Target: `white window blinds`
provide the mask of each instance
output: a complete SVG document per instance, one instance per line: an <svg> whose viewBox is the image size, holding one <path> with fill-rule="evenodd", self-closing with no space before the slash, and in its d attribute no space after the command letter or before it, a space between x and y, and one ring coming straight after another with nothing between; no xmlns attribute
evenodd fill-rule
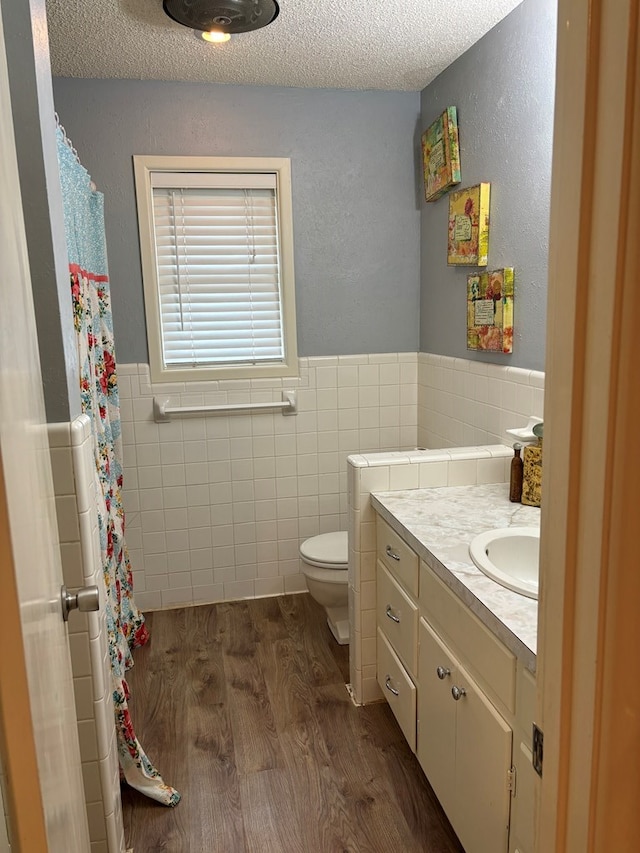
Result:
<svg viewBox="0 0 640 853"><path fill-rule="evenodd" d="M151 177L156 265L163 359L165 368L282 363L285 357L283 335L276 186L276 175L271 173L181 173L155 172Z"/></svg>

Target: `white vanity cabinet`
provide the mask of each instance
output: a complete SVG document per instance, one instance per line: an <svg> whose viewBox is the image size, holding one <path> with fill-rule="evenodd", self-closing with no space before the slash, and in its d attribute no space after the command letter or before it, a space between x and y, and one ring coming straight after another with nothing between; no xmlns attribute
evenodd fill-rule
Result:
<svg viewBox="0 0 640 853"><path fill-rule="evenodd" d="M533 853L533 792L535 775L530 760L531 727L535 705L535 680L514 655L379 515L377 519L377 676L381 689L467 853Z"/></svg>

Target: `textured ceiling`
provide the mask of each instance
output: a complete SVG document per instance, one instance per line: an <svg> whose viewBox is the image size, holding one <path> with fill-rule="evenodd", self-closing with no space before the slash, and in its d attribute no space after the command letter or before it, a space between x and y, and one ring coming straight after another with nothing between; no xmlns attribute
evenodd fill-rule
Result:
<svg viewBox="0 0 640 853"><path fill-rule="evenodd" d="M282 86L418 91L519 4L520 0L330 0L280 0L280 15L267 28L235 36L225 45L206 44L191 31L175 23L164 14L160 0L47 0L52 69L55 76L103 78L153 79Z"/></svg>

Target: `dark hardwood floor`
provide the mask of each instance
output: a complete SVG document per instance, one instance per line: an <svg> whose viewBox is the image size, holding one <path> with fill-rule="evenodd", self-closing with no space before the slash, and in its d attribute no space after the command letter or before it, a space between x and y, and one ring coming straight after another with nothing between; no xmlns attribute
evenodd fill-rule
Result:
<svg viewBox="0 0 640 853"><path fill-rule="evenodd" d="M138 853L254 853L458 853L462 850L416 760L409 749L386 703L356 708L347 694L348 648L338 646L329 633L324 612L307 594L156 612L147 616L152 638L148 646L137 651L129 679L133 697L130 706L138 737L165 780L179 790L184 798L175 810L160 806L124 785L123 804L126 841Z"/></svg>

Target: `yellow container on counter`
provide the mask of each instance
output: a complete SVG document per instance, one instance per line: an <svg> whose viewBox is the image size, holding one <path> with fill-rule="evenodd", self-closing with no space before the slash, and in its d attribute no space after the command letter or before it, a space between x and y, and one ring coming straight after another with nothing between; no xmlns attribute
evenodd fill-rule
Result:
<svg viewBox="0 0 640 853"><path fill-rule="evenodd" d="M542 436L543 424L538 424L533 429L534 433L538 438L538 444L525 446L523 453L523 482L521 502L526 505L533 506L541 506L542 462Z"/></svg>

